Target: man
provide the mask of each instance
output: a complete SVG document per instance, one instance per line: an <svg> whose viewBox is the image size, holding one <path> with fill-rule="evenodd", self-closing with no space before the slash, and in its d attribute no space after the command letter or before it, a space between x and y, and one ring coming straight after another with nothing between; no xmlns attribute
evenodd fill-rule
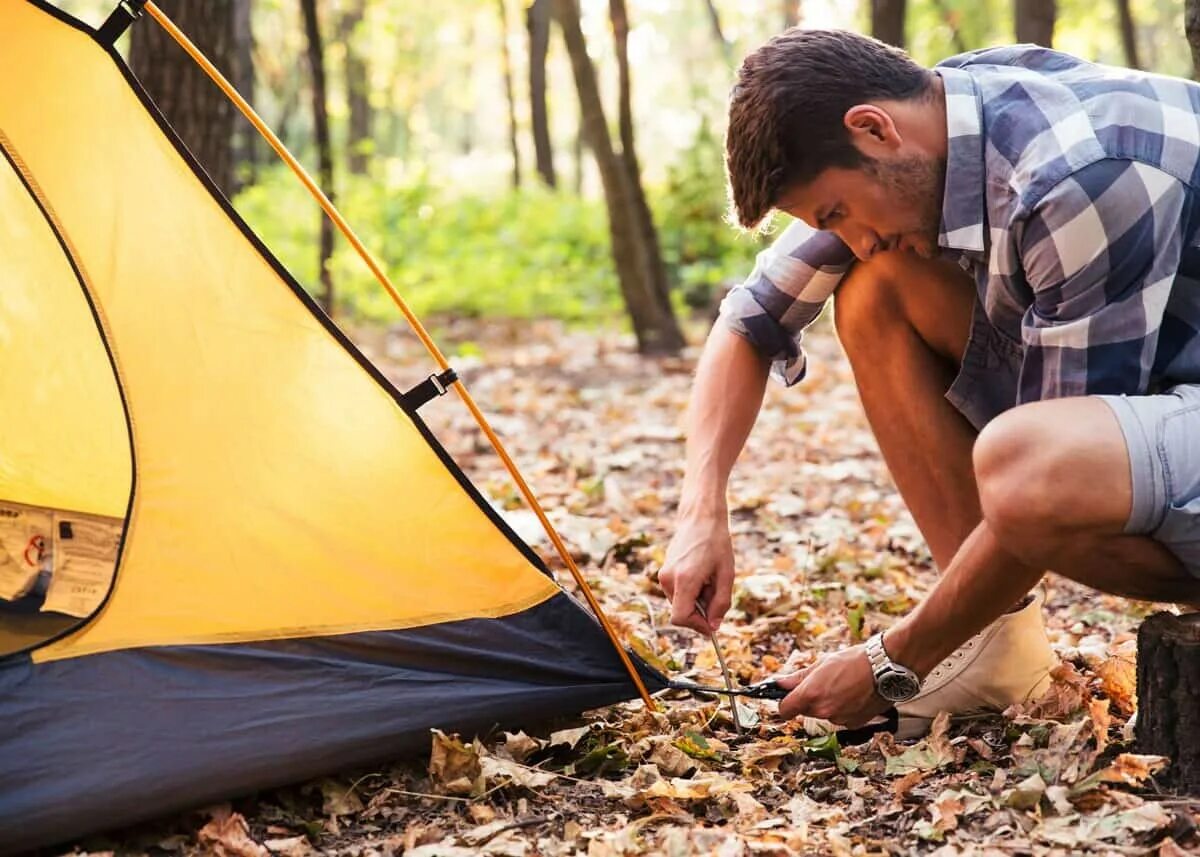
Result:
<svg viewBox="0 0 1200 857"><path fill-rule="evenodd" d="M1200 323L1200 87L1186 81L1100 66L1033 46L996 48L956 56L927 71L898 50L854 33L794 29L775 38L745 59L731 97L726 159L733 209L742 227L755 228L774 208L798 218L760 258L750 278L728 296L699 363L689 418L688 461L676 531L661 576L677 624L703 630L719 624L730 603L734 566L725 505L727 478L760 406L768 370L790 385L805 374L799 336L832 294L835 325L849 358L866 413L893 477L943 574L924 602L880 637L821 659L783 682L793 689L779 707L783 716L809 715L856 727L893 704L915 716L1003 706L1042 691L1053 660L1040 618L1041 596L1027 597L1047 569L1103 591L1140 599L1193 602L1200 598Z"/></svg>

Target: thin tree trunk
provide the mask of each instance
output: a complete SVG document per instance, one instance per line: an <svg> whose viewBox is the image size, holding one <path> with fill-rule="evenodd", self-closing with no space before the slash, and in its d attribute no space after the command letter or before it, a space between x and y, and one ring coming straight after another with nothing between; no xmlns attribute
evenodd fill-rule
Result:
<svg viewBox="0 0 1200 857"><path fill-rule="evenodd" d="M1185 34L1190 48L1193 64L1193 79L1200 80L1200 0L1185 0L1184 7Z"/></svg>
<svg viewBox="0 0 1200 857"><path fill-rule="evenodd" d="M705 0L705 4L708 11L709 17L714 38L726 62L731 64L733 60L733 46L725 36L720 19L720 14L714 0Z"/></svg>
<svg viewBox="0 0 1200 857"><path fill-rule="evenodd" d="M323 45L315 0L300 0L307 39L307 50L312 79L312 105L319 164L319 184L331 203L334 199L333 162L327 108L326 82ZM333 249L333 226L322 211L320 215L319 262L322 291L319 300L326 313L332 317L334 310L334 289L330 265Z"/></svg>
<svg viewBox="0 0 1200 857"><path fill-rule="evenodd" d="M801 0L783 0L782 4L783 22L784 29L799 25L801 16Z"/></svg>
<svg viewBox="0 0 1200 857"><path fill-rule="evenodd" d="M953 45L956 53L963 53L968 51L958 23L958 12L947 7L946 0L934 0L934 4L946 25L950 31Z"/></svg>
<svg viewBox="0 0 1200 857"><path fill-rule="evenodd" d="M520 155L518 143L516 109L512 73L512 64L508 41L508 20L506 0L497 0L500 23L502 65L508 111L510 145L513 165L512 182L514 188L519 188L521 184L521 176Z"/></svg>
<svg viewBox="0 0 1200 857"><path fill-rule="evenodd" d="M554 0L554 10L561 27L571 63L581 108L583 135L596 160L606 199L613 256L623 297L632 321L640 352L644 354L676 354L685 343L665 295L666 276L659 259L658 270L653 270L654 251L645 244L645 238L635 226L637 206L634 187L624 157L616 152L609 134L595 74L580 25L578 8L573 0Z"/></svg>
<svg viewBox="0 0 1200 857"><path fill-rule="evenodd" d="M529 41L529 84L531 121L537 171L546 185L552 188L557 185L552 146L550 137L546 90L546 67L550 30L550 0L535 0L529 6L526 13L526 23Z"/></svg>
<svg viewBox="0 0 1200 857"><path fill-rule="evenodd" d="M1021 43L1032 43L1052 48L1054 28L1056 19L1056 0L1015 0L1015 29L1017 41Z"/></svg>
<svg viewBox="0 0 1200 857"><path fill-rule="evenodd" d="M644 256L644 275L653 284L653 292L664 315L674 319L669 292L669 284L657 232L641 180L640 164L636 152L634 125L632 113L632 87L628 53L629 22L625 0L610 0L610 20L613 28L615 49L618 67L619 97L619 110L618 123L622 157L628 176L633 223L638 244Z"/></svg>
<svg viewBox="0 0 1200 857"><path fill-rule="evenodd" d="M256 103L255 92L254 44L251 23L251 9L250 0L234 0L234 37L235 43L233 73L233 82L238 92L252 104ZM245 186L254 183L257 179L259 155L259 135L248 123L235 119L233 187L235 193Z"/></svg>
<svg viewBox="0 0 1200 857"><path fill-rule="evenodd" d="M872 34L875 38L901 48L905 47L906 0L871 0L871 22Z"/></svg>
<svg viewBox="0 0 1200 857"><path fill-rule="evenodd" d="M369 95L369 79L366 61L357 44L357 33L365 14L365 0L351 0L346 10L340 17L338 29L344 52L343 59L343 72L348 106L347 165L351 173L361 175L367 173L373 146L372 126L373 118Z"/></svg>
<svg viewBox="0 0 1200 857"><path fill-rule="evenodd" d="M162 28L149 21L132 28L130 59L131 69L187 147L220 190L229 197L234 191L234 119L236 108ZM235 6L228 0L163 0L158 5L220 69L236 69Z"/></svg>
<svg viewBox="0 0 1200 857"><path fill-rule="evenodd" d="M1118 9L1120 29L1127 67L1140 70L1141 66L1139 60L1137 46L1136 29L1129 0L1116 0Z"/></svg>

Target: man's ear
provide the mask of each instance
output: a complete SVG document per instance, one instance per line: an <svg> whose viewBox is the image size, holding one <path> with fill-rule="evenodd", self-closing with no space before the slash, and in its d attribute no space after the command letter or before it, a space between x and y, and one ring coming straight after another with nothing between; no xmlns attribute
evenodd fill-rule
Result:
<svg viewBox="0 0 1200 857"><path fill-rule="evenodd" d="M875 104L858 104L847 110L843 120L851 141L860 152L870 158L898 148L903 141L894 121L887 111Z"/></svg>

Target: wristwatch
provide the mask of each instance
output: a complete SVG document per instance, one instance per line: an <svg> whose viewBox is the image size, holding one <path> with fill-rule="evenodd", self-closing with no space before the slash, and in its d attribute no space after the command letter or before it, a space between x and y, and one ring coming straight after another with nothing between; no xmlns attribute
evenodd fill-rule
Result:
<svg viewBox="0 0 1200 857"><path fill-rule="evenodd" d="M867 640L865 648L873 673L876 691L881 697L890 702L897 703L908 701L917 695L921 688L921 680L911 669L893 662L883 647L883 633L877 633Z"/></svg>

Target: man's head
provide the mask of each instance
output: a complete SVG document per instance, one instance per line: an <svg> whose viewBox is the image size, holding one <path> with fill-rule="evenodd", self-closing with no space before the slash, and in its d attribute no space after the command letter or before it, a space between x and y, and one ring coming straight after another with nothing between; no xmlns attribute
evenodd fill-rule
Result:
<svg viewBox="0 0 1200 857"><path fill-rule="evenodd" d="M835 231L861 259L883 250L904 249L931 257L936 251L944 176L946 136L940 80L900 50L868 37L842 31L792 29L772 39L745 59L731 96L726 153L733 213L744 228L755 228L776 208L818 227Z"/></svg>

